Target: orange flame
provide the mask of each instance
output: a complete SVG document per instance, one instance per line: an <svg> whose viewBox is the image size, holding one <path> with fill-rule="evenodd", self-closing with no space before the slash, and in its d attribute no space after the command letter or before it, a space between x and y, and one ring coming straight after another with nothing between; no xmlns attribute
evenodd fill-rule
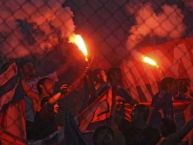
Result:
<svg viewBox="0 0 193 145"><path fill-rule="evenodd" d="M88 51L84 40L81 35L77 34L72 34L69 38L69 42L75 44L83 54L85 57L85 61L88 61Z"/></svg>
<svg viewBox="0 0 193 145"><path fill-rule="evenodd" d="M145 56L143 58L143 62L149 64L150 65L158 68L159 66L155 60L149 57Z"/></svg>

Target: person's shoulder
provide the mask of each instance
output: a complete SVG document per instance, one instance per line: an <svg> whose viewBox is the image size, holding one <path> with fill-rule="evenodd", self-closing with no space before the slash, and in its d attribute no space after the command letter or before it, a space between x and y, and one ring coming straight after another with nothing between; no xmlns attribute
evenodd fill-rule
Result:
<svg viewBox="0 0 193 145"><path fill-rule="evenodd" d="M157 104L161 98L160 93L158 91L157 93L153 95L152 100L152 104L150 105L154 105L153 106Z"/></svg>
<svg viewBox="0 0 193 145"><path fill-rule="evenodd" d="M161 100L168 97L169 96L171 95L166 91L161 91L157 92L154 96L153 94L153 101L157 100Z"/></svg>

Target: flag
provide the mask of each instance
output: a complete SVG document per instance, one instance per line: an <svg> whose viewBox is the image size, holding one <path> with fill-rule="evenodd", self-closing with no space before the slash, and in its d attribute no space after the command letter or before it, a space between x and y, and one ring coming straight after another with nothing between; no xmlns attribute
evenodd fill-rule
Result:
<svg viewBox="0 0 193 145"><path fill-rule="evenodd" d="M193 37L188 38L173 40L160 44L149 45L145 47L140 48L137 52L142 55L155 59L159 66L159 68L153 67L149 65L144 63L138 55L131 57L130 57L126 60L124 60L121 66L121 68L123 71L124 82L130 90L131 94L134 98L140 102L151 102L152 96L158 92L159 88L159 82L165 77L173 77L177 79L187 79L191 81L193 81L193 50L192 48L193 44Z"/></svg>
<svg viewBox="0 0 193 145"><path fill-rule="evenodd" d="M110 88L108 88L105 92L90 104L80 113L78 117L79 119L79 127L81 132L85 132L90 123L94 123L108 119L111 115L112 111L112 102L113 98L112 93L112 89Z"/></svg>
<svg viewBox="0 0 193 145"><path fill-rule="evenodd" d="M13 63L8 65L6 69L2 70L0 74L0 140L2 145L25 145L26 134L25 125L25 106L23 98L24 94L22 88L20 84L20 79L18 73L18 69L16 63Z"/></svg>

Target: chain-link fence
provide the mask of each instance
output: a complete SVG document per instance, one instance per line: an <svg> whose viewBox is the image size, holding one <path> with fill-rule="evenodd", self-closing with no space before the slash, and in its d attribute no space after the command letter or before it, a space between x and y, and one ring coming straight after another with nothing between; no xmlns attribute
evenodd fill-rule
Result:
<svg viewBox="0 0 193 145"><path fill-rule="evenodd" d="M64 83L70 84L79 77L84 70L85 62L84 57L77 48L69 43L69 38L74 34L80 34L84 39L87 46L89 59L93 59L92 68L101 68L106 71L111 67L120 67L122 71L124 83L126 87L134 98L140 102L151 102L152 97L159 89L158 83L164 77L169 76L178 79L178 91L179 97L187 96L192 98L191 83L193 79L193 67L192 30L193 2L188 0L158 0L160 1L152 0L85 0L0 0L0 64L1 68L0 81L0 112L0 121L1 125L0 130L2 144L21 144L26 141L24 122L25 111L21 114L22 110L27 110L28 115L33 114L32 103L29 97L25 97L25 103L21 99L21 93L17 93L21 77L25 80L34 92L38 94L37 85L39 80L46 76L52 78L56 81L58 86ZM87 98L84 95L84 91L74 91L72 95L63 102L63 109L64 108L75 115L79 113L85 104ZM29 66L31 62L35 65L37 72L35 72L33 66ZM25 108L21 107L28 102ZM23 77L26 74L30 75ZM35 119L32 116L31 120ZM30 78L30 76L37 76Z"/></svg>

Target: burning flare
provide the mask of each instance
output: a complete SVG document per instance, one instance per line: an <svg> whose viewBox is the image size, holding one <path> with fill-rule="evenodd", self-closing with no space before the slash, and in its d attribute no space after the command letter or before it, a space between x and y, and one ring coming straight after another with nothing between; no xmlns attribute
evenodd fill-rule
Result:
<svg viewBox="0 0 193 145"><path fill-rule="evenodd" d="M85 43L84 40L81 35L77 34L72 34L69 38L69 42L75 44L83 54L85 57L85 61L88 61L88 51Z"/></svg>
<svg viewBox="0 0 193 145"><path fill-rule="evenodd" d="M156 61L149 57L145 56L143 58L143 62L158 68L159 66Z"/></svg>

